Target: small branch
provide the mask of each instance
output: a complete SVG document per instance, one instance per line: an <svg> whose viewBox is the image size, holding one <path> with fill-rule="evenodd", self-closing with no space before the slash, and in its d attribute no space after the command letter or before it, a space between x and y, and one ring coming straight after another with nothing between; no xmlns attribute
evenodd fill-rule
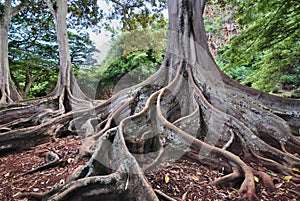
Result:
<svg viewBox="0 0 300 201"><path fill-rule="evenodd" d="M137 4L135 5L126 5L121 2L117 0L109 0L112 2L120 6L124 9L134 8L136 7L140 7L144 4L142 3Z"/></svg>
<svg viewBox="0 0 300 201"><path fill-rule="evenodd" d="M223 184L227 184L231 182L233 182L237 179L241 177L241 174L238 168L236 167L232 167L233 171L233 172L229 174L219 178L215 180L210 184L216 186Z"/></svg>
<svg viewBox="0 0 300 201"><path fill-rule="evenodd" d="M189 192L188 190L187 192L186 192L183 194L181 199L183 200L181 201L186 201L187 196Z"/></svg>
<svg viewBox="0 0 300 201"><path fill-rule="evenodd" d="M288 189L286 190L297 195L298 199L300 197L300 193L296 191L291 189Z"/></svg>
<svg viewBox="0 0 300 201"><path fill-rule="evenodd" d="M31 80L31 82L35 82L41 75L49 73L44 71L42 72L40 72L34 75L34 76Z"/></svg>
<svg viewBox="0 0 300 201"><path fill-rule="evenodd" d="M12 7L11 15L12 17L16 15L20 12L24 10L29 4L30 6L30 1L26 1L19 4L19 5L13 8Z"/></svg>
<svg viewBox="0 0 300 201"><path fill-rule="evenodd" d="M52 0L47 0L47 4L49 9L50 9L51 14L52 14L55 18L56 14L54 7L54 2L53 4Z"/></svg>
<svg viewBox="0 0 300 201"><path fill-rule="evenodd" d="M179 201L177 200L173 198L172 198L161 191L157 189L154 189L154 192L165 199L171 201Z"/></svg>
<svg viewBox="0 0 300 201"><path fill-rule="evenodd" d="M44 170L57 165L61 162L63 162L59 159L61 158L56 154L57 153L51 152L45 156L47 157L45 158L55 158L52 161L42 166L36 168L32 170L26 172L22 174L22 176Z"/></svg>
<svg viewBox="0 0 300 201"><path fill-rule="evenodd" d="M1 128L0 129L0 133L8 132L12 130L11 129L7 127L3 127Z"/></svg>

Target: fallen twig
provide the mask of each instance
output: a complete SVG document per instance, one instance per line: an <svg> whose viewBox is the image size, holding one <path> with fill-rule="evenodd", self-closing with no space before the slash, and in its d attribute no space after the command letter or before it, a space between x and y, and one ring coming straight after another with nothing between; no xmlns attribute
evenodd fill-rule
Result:
<svg viewBox="0 0 300 201"><path fill-rule="evenodd" d="M171 201L179 201L177 200L173 198L172 198L161 191L157 189L154 189L154 192L165 199Z"/></svg>
<svg viewBox="0 0 300 201"><path fill-rule="evenodd" d="M29 174L30 174L40 171L47 169L51 167L53 167L57 165L62 162L59 157L58 154L55 153L51 151L46 158L51 159L52 159L51 162L50 162L46 164L29 171L26 172L21 175L23 176Z"/></svg>

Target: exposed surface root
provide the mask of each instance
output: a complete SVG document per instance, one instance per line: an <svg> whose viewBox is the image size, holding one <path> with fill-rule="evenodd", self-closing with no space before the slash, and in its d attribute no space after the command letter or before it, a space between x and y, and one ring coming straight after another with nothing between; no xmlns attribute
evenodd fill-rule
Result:
<svg viewBox="0 0 300 201"><path fill-rule="evenodd" d="M61 85L61 80L53 93L48 97L35 100L23 101L1 106L0 135L0 154L32 147L68 135L76 135L83 140L82 155L90 154L89 162L73 174L69 181L45 194L30 194L37 199L53 200L175 200L163 192L153 189L144 174L158 170L163 170L168 161L182 158L187 156L194 160L212 167L222 169L222 175L208 183L218 186L230 185L239 189L237 193L240 199L249 200L258 200L255 179L259 178L267 189L274 189L273 181L269 176L250 166L249 162L258 163L279 173L292 176L291 182L299 180L299 175L295 171L300 169L300 142L296 135L300 127L300 100L292 101L267 95L242 86L230 80L218 69L211 56L207 47L202 19L203 6L200 1L173 0L168 2L170 11L170 27L167 53L164 63L158 72L142 83L118 92L110 99L104 103L87 99L81 92L73 76L69 85ZM190 192L186 190L179 199L184 200ZM274 100L280 101L279 105Z"/></svg>
<svg viewBox="0 0 300 201"><path fill-rule="evenodd" d="M23 175L30 174L47 169L53 167L57 165L61 162L63 161L60 161L60 157L55 153L51 151L52 152L40 153L39 154L40 157L44 157L45 159L48 163L46 164L29 171L26 172L21 175Z"/></svg>
<svg viewBox="0 0 300 201"><path fill-rule="evenodd" d="M239 118L230 108L226 111L214 105L207 97L195 81L192 67L183 60L172 67L176 71L170 83L154 83L153 87L147 81L136 87L132 88L130 94L123 90L114 98L90 108L82 105L82 109L72 109L68 111L67 107L73 108L74 102L70 101L66 102L61 98L57 99L59 107L54 110L46 109L25 117L20 121L10 121L3 124L0 138L4 143L1 147L3 151L18 150L20 146L29 148L38 144L36 139L42 140L41 133L45 136L44 143L59 136L75 134L91 144L83 144L91 155L90 161L82 168L64 185L44 194L25 194L33 199L62 200L80 200L91 199L98 200L126 198L136 200L173 200L175 199L158 190L153 190L143 175L145 173L163 168L166 161L188 155L193 159L210 166L216 167L222 163L224 174L209 183L214 186L220 187L233 186L239 186L239 195L245 200L257 200L254 176L258 178L267 189L274 189L274 182L269 175L253 169L244 162L258 160L265 166L283 174L297 176L291 169L299 164L298 149L286 148L285 144L295 145L299 142L290 140L289 126L283 123L275 136L271 128L270 132L261 126L256 126L245 117ZM57 159L45 165L28 172L32 173L56 164L60 161ZM249 113L249 106L235 104L235 106L241 112ZM272 137L275 141L268 141L259 137L261 132ZM283 120L273 115L268 115L268 122ZM142 92L147 97L137 104L136 101ZM284 141L275 144L278 137L284 137ZM21 139L26 139L25 145L20 143ZM32 143L27 139L30 134ZM251 154L245 155L248 149ZM257 118L262 118L259 112ZM247 127L256 128L256 130L252 130ZM241 149L234 149L239 145ZM261 124L267 124L262 120ZM135 196L139 191L139 197ZM225 100L229 101L230 96ZM74 104L79 108L79 104Z"/></svg>

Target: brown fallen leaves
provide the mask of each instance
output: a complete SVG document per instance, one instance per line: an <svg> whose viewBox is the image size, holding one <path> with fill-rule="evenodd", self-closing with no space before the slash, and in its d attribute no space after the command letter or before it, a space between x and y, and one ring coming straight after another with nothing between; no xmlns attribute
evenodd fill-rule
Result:
<svg viewBox="0 0 300 201"><path fill-rule="evenodd" d="M73 136L69 136L65 138L59 139L55 142L38 146L34 150L30 150L18 153L7 155L3 157L0 157L0 201L22 200L18 198L22 193L31 192L45 192L50 190L55 186L64 184L76 167L81 164L84 164L87 160L78 162L74 160L78 153L78 148L82 142ZM51 160L51 153L55 152L60 158L60 163L53 167L50 167L44 170L35 172L31 174L23 174L40 167L50 162Z"/></svg>
<svg viewBox="0 0 300 201"><path fill-rule="evenodd" d="M19 198L21 193L32 192L45 192L50 190L54 187L64 184L72 173L78 166L86 163L86 160L76 162L75 158L78 154L78 149L81 144L80 140L73 136L68 136L51 143L42 145L32 150L25 151L0 157L0 200L3 201L23 200ZM237 189L230 187L219 189L209 183L222 175L222 173L212 170L196 162L182 159L174 162L170 162L166 167L155 172L151 172L146 174L148 180L154 189L165 194L175 200L183 200L187 201L202 200L208 201L211 200L240 200ZM262 185L260 180L257 180L257 194L261 200L267 201L282 200L288 200L295 201L300 200L300 189L294 183L287 179L286 175L279 175L274 173L255 164L250 164L254 168L266 172L271 175L275 182L276 190L271 192L267 191ZM27 172L37 168L49 162L49 153L55 152L60 158L60 163L53 167L40 171L24 175Z"/></svg>
<svg viewBox="0 0 300 201"><path fill-rule="evenodd" d="M146 174L146 176L150 182L153 188L159 190L175 200L182 201L186 201L203 200L207 201L214 200L233 200L241 200L238 193L238 189L230 187L219 189L214 186L210 185L211 182L222 175L222 173L212 170L196 162L187 160L179 160L174 163L170 163L164 169ZM293 183L286 180L285 176L276 174L262 167L259 167L260 171L263 170L271 175L273 174L276 190L271 192L265 189L259 180L257 180L257 194L260 199L264 201L287 200L296 201L300 199L300 188ZM166 182L166 175L168 178L168 182Z"/></svg>

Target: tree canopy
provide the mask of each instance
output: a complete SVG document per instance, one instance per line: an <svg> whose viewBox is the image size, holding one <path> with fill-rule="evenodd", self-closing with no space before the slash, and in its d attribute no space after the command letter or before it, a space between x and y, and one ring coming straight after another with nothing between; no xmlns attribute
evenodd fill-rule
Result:
<svg viewBox="0 0 300 201"><path fill-rule="evenodd" d="M266 91L273 91L279 88L279 83L290 88L296 88L300 86L300 65L299 61L300 53L300 4L298 0L291 0L281 1L277 0L265 1L251 1L253 0L237 1L230 1L236 9L236 15L240 29L244 29L240 34L233 37L230 43L230 47L225 52L223 56L229 62L226 68L233 68L238 66L251 67L256 69L243 83L251 83L253 87Z"/></svg>
<svg viewBox="0 0 300 201"><path fill-rule="evenodd" d="M165 20L163 24L159 24L153 23L150 28L140 29L130 31L126 31L114 37L112 41L111 46L104 60L98 65L92 68L84 69L80 70L77 78L84 91L94 98L101 99L110 97L115 86L120 80L125 74L131 83L124 84L124 88L127 84L133 85L143 81L152 74L157 71L158 67L162 63L165 52L167 31L167 23ZM99 89L95 93L95 87ZM93 95L89 93L93 91ZM157 40L158 37L162 40Z"/></svg>
<svg viewBox="0 0 300 201"><path fill-rule="evenodd" d="M118 19L121 20L122 28L124 30L135 30L139 28L146 28L151 26L155 22L159 22L164 21L164 17L161 11L166 8L167 0L137 0L133 1L123 0L105 0L107 3L112 5L113 9L110 10L106 17L109 22L114 19ZM108 29L114 28L108 23L105 24Z"/></svg>
<svg viewBox="0 0 300 201"><path fill-rule="evenodd" d="M9 55L9 65L11 72L12 78L18 90L23 97L33 97L45 95L54 89L57 80L59 59L57 52L58 46L56 39L55 25L53 21L50 13L40 12L41 11L30 12L30 8L26 8L26 9L13 18L10 24L8 37ZM68 37L70 45L70 49L71 61L74 68L78 70L79 67L93 66L97 62L93 58L93 54L96 50L95 45L86 35L73 34L72 32L68 32Z"/></svg>

